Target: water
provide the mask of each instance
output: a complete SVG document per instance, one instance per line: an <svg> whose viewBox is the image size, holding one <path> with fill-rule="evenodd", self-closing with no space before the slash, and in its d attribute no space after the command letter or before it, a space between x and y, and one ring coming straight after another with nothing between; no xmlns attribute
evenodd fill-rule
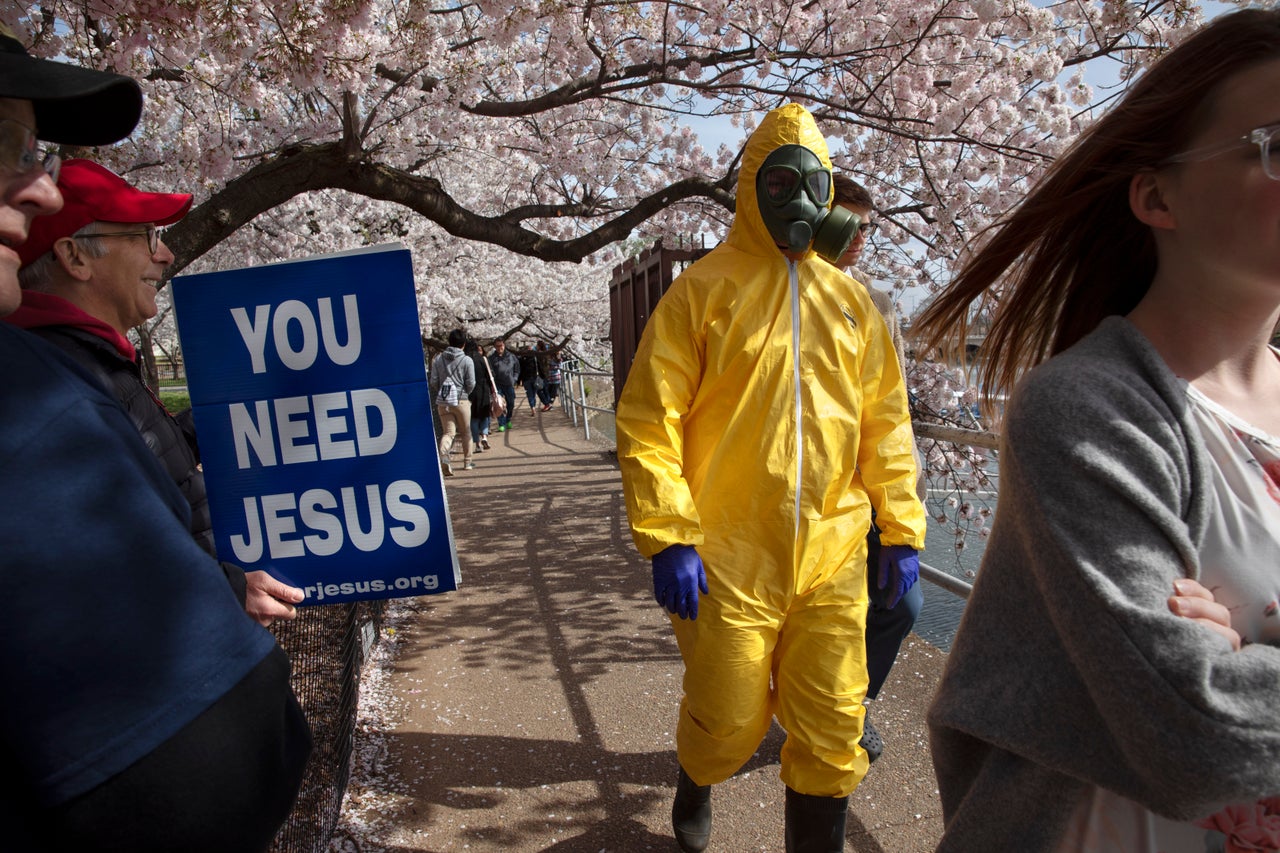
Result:
<svg viewBox="0 0 1280 853"><path fill-rule="evenodd" d="M988 540L972 529L964 538L964 548L956 549L955 522L949 521L940 522L935 519L940 510L945 510L950 517L955 511L946 506L947 498L956 497L955 492L942 488L930 488L926 501L926 509L930 515L926 535L926 545L920 559L929 566L970 584L974 581ZM924 581L924 605L914 630L924 639L945 651L949 650L967 600L929 581ZM997 460L989 459L986 468L993 485L976 493L967 494L963 497L979 508L986 508L991 514L987 521L988 530L993 522L997 499L998 465ZM939 478L931 477L931 483L940 483Z"/></svg>
<svg viewBox="0 0 1280 853"><path fill-rule="evenodd" d="M944 651L949 651L964 610L965 600L951 592L922 579L923 605L913 631L924 640Z"/></svg>

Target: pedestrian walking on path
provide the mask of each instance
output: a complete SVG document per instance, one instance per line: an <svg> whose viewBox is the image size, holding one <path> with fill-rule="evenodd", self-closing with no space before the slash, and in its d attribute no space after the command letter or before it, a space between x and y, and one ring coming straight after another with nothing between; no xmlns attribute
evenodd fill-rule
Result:
<svg viewBox="0 0 1280 853"><path fill-rule="evenodd" d="M833 266L855 235L860 219L842 207L832 208L831 171L826 144L813 116L797 103L769 111L745 144L734 219L726 240L675 278L647 322L617 407L618 448L633 540L639 553L651 559L654 597L670 614L686 670L677 734L679 783L672 811L672 831L683 852L704 851L713 833L712 786L729 779L755 751L775 718L788 731L781 772L786 788L786 850L790 853L841 853L850 797L868 771L871 756L861 743L868 678L865 633L868 593L866 537L874 515L881 547L873 586L883 607L892 609L916 584L926 516L915 486L917 475L907 394L888 330L863 286Z"/></svg>
<svg viewBox="0 0 1280 853"><path fill-rule="evenodd" d="M1163 55L1059 157L1035 187L992 228L914 325L922 348L959 346L973 305L997 303L985 341L979 380L988 395L1010 394L1001 429L1001 487L995 522L945 675L929 714L930 738L948 827L939 851L1007 850L1126 851L1280 850L1280 704L1275 701L1280 665L1280 351L1273 343L1280 312L1280 7L1242 9L1221 15Z"/></svg>
<svg viewBox="0 0 1280 853"><path fill-rule="evenodd" d="M443 476L451 478L454 474L451 457L455 439L461 437L464 469L474 467L472 460L473 447L470 428L471 404L468 396L476 384L476 379L473 361L465 355L462 348L466 342L466 336L462 329L453 329L448 336L449 346L432 362L429 377L429 383L442 427L442 433L439 439L438 452Z"/></svg>
<svg viewBox="0 0 1280 853"><path fill-rule="evenodd" d="M471 407L470 427L472 439L473 453L479 453L490 449L489 439L491 419L491 406L493 398L494 388L483 348L473 339L468 339L463 352L472 360L475 383L468 396Z"/></svg>
<svg viewBox="0 0 1280 853"><path fill-rule="evenodd" d="M509 428L511 419L515 411L515 387L519 380L520 364L518 357L506 349L505 338L496 338L493 344L493 351L488 357L497 390L504 400L505 410L498 418L497 432L504 432Z"/></svg>

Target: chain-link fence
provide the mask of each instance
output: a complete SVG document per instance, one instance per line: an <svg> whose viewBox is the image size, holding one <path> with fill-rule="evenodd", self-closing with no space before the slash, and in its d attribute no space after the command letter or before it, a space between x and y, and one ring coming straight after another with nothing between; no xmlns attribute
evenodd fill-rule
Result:
<svg viewBox="0 0 1280 853"><path fill-rule="evenodd" d="M271 629L292 662L292 683L312 731L314 746L295 807L270 849L275 853L320 853L325 850L339 815L349 774L361 671L378 636L385 601L376 601L300 608L296 620L276 623Z"/></svg>

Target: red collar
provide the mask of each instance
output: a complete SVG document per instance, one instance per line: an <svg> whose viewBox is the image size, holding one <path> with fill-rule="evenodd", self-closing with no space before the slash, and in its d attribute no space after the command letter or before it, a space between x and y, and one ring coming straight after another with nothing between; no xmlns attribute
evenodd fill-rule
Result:
<svg viewBox="0 0 1280 853"><path fill-rule="evenodd" d="M24 329L30 329L51 326L68 326L88 332L111 344L121 355L133 363L136 359L136 350L130 341L108 324L84 311L69 301L57 296L33 290L23 290L21 306L11 314L3 318L6 322Z"/></svg>

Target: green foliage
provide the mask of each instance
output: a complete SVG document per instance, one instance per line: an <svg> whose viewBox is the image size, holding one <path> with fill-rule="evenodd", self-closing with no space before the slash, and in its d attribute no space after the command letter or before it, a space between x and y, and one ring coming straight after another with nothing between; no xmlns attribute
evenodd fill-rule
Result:
<svg viewBox="0 0 1280 853"><path fill-rule="evenodd" d="M169 392L161 390L158 396L168 412L175 415L189 408L191 404L189 393L185 391L173 392Z"/></svg>

